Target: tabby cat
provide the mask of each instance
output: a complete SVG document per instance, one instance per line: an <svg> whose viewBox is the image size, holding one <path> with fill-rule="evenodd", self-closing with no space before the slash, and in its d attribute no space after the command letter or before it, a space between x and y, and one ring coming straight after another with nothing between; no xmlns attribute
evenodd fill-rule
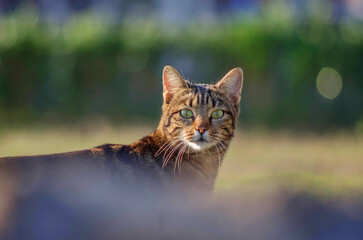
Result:
<svg viewBox="0 0 363 240"><path fill-rule="evenodd" d="M84 165L89 169L93 170L102 169L109 176L122 181L145 183L166 186L170 183L174 183L183 188L188 188L201 192L211 193L215 182L219 167L233 137L237 116L239 112L239 105L243 80L243 74L240 68L233 69L221 80L216 85L200 84L195 84L183 79L176 69L170 66L165 66L162 77L163 81L163 97L162 116L158 128L149 135L129 145L107 144L86 150L56 154L47 155L12 157L0 158L0 173L15 179L21 184L28 184L35 179L66 172L70 169Z"/></svg>

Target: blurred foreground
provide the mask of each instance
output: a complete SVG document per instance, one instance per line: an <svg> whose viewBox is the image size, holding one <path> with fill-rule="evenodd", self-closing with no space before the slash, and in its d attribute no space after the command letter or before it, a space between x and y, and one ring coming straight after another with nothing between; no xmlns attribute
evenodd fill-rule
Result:
<svg viewBox="0 0 363 240"><path fill-rule="evenodd" d="M79 239L80 237L90 239L119 239L124 236L130 239L187 239L339 239L363 239L363 233L363 151L362 147L363 137L345 133L333 133L324 135L308 134L295 135L288 132L266 132L258 130L238 131L220 170L213 199L209 202L198 202L191 205L174 199L166 199L156 194L129 194L122 188L100 178L75 180L79 173L76 168L73 177L66 178L60 182L41 182L25 192L13 193L11 187L6 185L6 178L1 178L0 191L0 232L6 233L6 239ZM151 132L153 128L145 126L111 127L107 125L95 125L76 129L58 128L15 130L6 130L0 133L0 156L61 152L87 148L104 143L129 143Z"/></svg>

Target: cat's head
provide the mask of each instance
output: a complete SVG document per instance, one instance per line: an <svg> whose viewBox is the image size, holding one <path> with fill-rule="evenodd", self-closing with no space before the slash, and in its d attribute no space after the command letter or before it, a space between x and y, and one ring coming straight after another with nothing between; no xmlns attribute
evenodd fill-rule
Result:
<svg viewBox="0 0 363 240"><path fill-rule="evenodd" d="M183 79L176 69L170 66L166 66L163 71L163 96L164 100L163 107L163 114L160 123L159 128L170 141L190 147L195 150L202 150L217 146L222 147L227 145L233 136L235 127L236 119L239 112L239 104L241 96L241 91L243 83L243 71L239 68L235 68L228 72L216 85L200 84L195 84Z"/></svg>

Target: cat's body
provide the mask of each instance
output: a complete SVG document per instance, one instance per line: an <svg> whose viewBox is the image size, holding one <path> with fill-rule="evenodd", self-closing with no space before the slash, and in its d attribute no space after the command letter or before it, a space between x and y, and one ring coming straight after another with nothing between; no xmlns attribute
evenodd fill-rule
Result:
<svg viewBox="0 0 363 240"><path fill-rule="evenodd" d="M166 66L163 73L164 95L163 114L158 128L151 134L129 145L108 144L85 150L65 153L47 155L0 158L0 174L5 174L15 181L19 186L25 185L37 179L45 179L59 175L65 177L64 173L77 169L86 169L86 175L91 175L95 172L111 178L116 181L154 186L165 189L177 189L207 193L211 193L222 160L232 138L239 109L240 94L242 86L242 70L233 68L217 85L193 84L183 79L174 68Z"/></svg>
<svg viewBox="0 0 363 240"><path fill-rule="evenodd" d="M67 177L68 173L82 172L82 177L91 178L95 175L101 174L115 182L124 185L143 185L152 188L169 191L178 188L178 192L192 191L201 194L210 194L212 190L220 162L224 155L222 151L210 150L207 156L202 153L190 151L184 154L184 158L178 166L174 158L170 159L168 163L163 167L163 162L164 153L156 156L160 148L165 142L157 130L151 134L130 145L110 144L103 145L93 148L79 151L46 155L13 157L9 157L0 159L0 175L3 169L15 180L15 184L23 185L22 188L27 188L27 185L33 185L40 180L49 179L56 177ZM82 171L85 167L86 171Z"/></svg>

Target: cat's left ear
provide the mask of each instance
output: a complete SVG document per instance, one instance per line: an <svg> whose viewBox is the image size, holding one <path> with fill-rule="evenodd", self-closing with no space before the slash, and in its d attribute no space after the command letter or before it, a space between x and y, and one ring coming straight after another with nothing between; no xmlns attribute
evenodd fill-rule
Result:
<svg viewBox="0 0 363 240"><path fill-rule="evenodd" d="M176 69L168 65L164 67L163 72L162 79L163 77L163 92L164 102L169 103L175 93L179 90L187 87L187 85L185 81Z"/></svg>
<svg viewBox="0 0 363 240"><path fill-rule="evenodd" d="M243 72L241 68L234 68L223 77L216 85L216 86L220 91L224 93L237 104L239 103L241 96L241 92L243 84Z"/></svg>

